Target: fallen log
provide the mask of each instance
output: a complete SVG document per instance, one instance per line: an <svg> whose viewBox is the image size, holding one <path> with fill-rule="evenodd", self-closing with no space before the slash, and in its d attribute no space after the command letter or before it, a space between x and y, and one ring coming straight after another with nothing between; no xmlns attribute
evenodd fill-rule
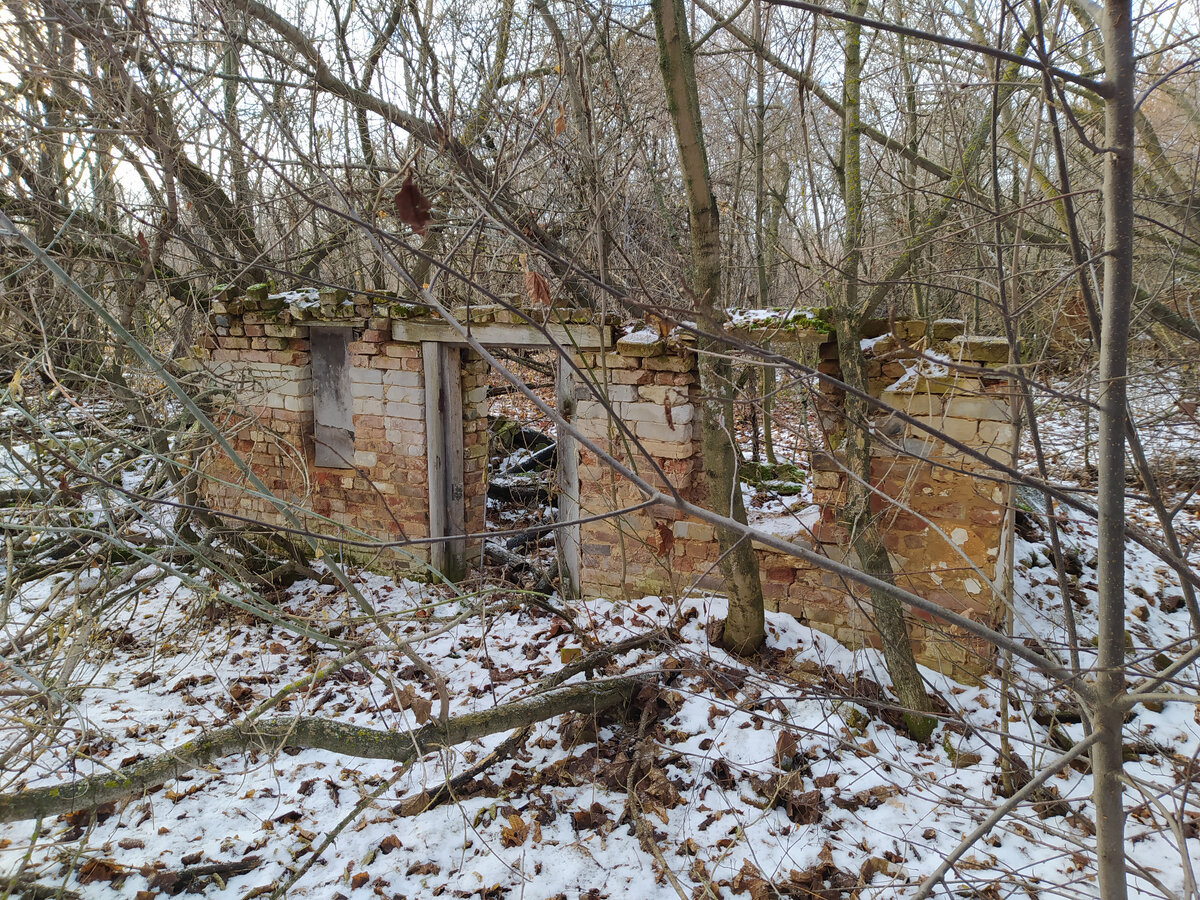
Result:
<svg viewBox="0 0 1200 900"><path fill-rule="evenodd" d="M592 681L551 690L524 700L427 724L413 732L383 731L312 716L279 716L222 727L155 757L112 771L90 776L64 784L0 795L0 823L45 817L83 809L93 809L105 803L125 800L233 753L253 748L286 746L322 750L355 757L407 762L435 749L444 748L539 722L570 711L595 711L613 706L631 697L641 681L635 678L620 678L604 681Z"/></svg>
<svg viewBox="0 0 1200 900"><path fill-rule="evenodd" d="M525 505L531 505L541 502L548 502L551 497L551 492L548 486L532 479L518 478L511 479L493 478L488 482L487 493L488 498L503 502L510 502Z"/></svg>
<svg viewBox="0 0 1200 900"><path fill-rule="evenodd" d="M514 475L528 473L549 468L555 465L557 456L557 443L555 442L539 449L524 460L509 467L503 471L503 475Z"/></svg>
<svg viewBox="0 0 1200 900"><path fill-rule="evenodd" d="M552 575L528 559L491 542L486 542L484 550L485 559L494 564L505 568L509 577L531 576L534 580L534 584L530 591L549 596L554 590Z"/></svg>

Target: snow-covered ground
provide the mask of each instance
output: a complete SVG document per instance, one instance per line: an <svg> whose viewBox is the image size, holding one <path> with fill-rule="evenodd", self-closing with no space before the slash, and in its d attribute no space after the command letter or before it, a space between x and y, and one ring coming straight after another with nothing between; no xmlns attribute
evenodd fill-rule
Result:
<svg viewBox="0 0 1200 900"><path fill-rule="evenodd" d="M279 624L269 624L216 599L233 587L146 570L134 578L128 599L103 612L71 677L65 728L30 754L6 761L0 792L58 784L162 753L244 716L277 692L356 651L357 658L316 683L302 682L271 714L320 716L399 733L439 715L439 688L422 668L393 648L401 636L444 681L452 716L518 701L581 654L660 629L663 636L569 682L641 675L648 686L621 712L559 717L536 727L444 802L438 790L488 757L509 731L427 756L410 765L269 745L231 756L95 816L73 815L0 825L0 897L11 878L88 898L152 897L188 892L215 898L270 897L304 867L287 897L669 898L686 897L892 897L908 895L1003 798L998 756L1005 727L1014 752L1034 771L1063 751L1053 742L1082 738L1083 725L1046 717L1071 705L1067 692L1017 663L1005 724L998 676L969 687L925 671L945 711L930 742L918 745L898 730L882 659L875 651L853 651L781 614L770 614L767 648L751 661L731 657L709 641L725 601L709 597L582 602L559 617L520 592L497 589L467 595L363 572L352 576L372 615L341 586L302 580L272 599ZM1127 726L1127 834L1133 896L1182 897L1195 877L1190 860L1200 858L1200 725L1193 702L1136 707ZM1090 776L1081 764L1052 778L1038 805L1024 805L961 858L938 897L1096 897ZM1130 667L1152 673L1158 653L1177 654L1192 638L1177 579L1148 552L1131 544L1127 553ZM1029 533L1016 547L1016 632L1065 646L1065 619L1047 539ZM1094 524L1063 510L1063 536L1079 563L1069 595L1085 652L1095 631ZM4 647L41 608L69 605L96 571L30 582L12 597L0 636ZM0 657L0 700L5 729L42 720L27 708L17 655ZM1057 473L1077 468L1078 418L1069 414L1043 423ZM782 519L802 498L769 499L767 518ZM1144 504L1132 502L1129 519L1150 528L1153 520ZM42 653L61 653L71 635L50 635ZM1190 505L1177 518L1186 535L1196 522ZM1194 688L1200 677L1193 666L1178 679Z"/></svg>

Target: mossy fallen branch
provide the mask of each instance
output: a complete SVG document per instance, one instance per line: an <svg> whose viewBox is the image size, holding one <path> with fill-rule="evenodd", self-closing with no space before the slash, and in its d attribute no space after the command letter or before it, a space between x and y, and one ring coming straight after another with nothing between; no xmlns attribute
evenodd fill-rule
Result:
<svg viewBox="0 0 1200 900"><path fill-rule="evenodd" d="M81 809L93 809L101 805L135 796L224 756L251 748L291 746L306 749L320 749L348 756L405 762L439 747L447 747L539 722L570 711L598 711L615 705L632 695L640 680L632 677L571 685L491 709L450 718L445 722L432 722L413 732L382 731L316 717L274 717L222 727L158 756L111 772L83 778L66 784L0 795L0 823L50 816Z"/></svg>

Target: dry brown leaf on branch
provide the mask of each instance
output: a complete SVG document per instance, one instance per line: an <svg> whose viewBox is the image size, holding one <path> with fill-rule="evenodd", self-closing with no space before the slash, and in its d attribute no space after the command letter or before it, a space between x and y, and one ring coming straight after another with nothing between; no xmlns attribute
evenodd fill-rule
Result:
<svg viewBox="0 0 1200 900"><path fill-rule="evenodd" d="M428 225L432 222L431 211L431 203L413 182L410 172L393 200L396 216L405 224L411 227L416 234L424 236Z"/></svg>
<svg viewBox="0 0 1200 900"><path fill-rule="evenodd" d="M547 309L551 307L552 303L549 287L545 278L539 272L527 270L525 274L525 287L530 302L533 307Z"/></svg>
<svg viewBox="0 0 1200 900"><path fill-rule="evenodd" d="M565 131L567 126L563 107L560 102L558 105L558 114L554 122L554 135L556 139L559 136Z"/></svg>
<svg viewBox="0 0 1200 900"><path fill-rule="evenodd" d="M652 541L652 546L656 554L661 557L670 555L673 549L675 541L672 527L666 523L660 521L655 523L657 542Z"/></svg>

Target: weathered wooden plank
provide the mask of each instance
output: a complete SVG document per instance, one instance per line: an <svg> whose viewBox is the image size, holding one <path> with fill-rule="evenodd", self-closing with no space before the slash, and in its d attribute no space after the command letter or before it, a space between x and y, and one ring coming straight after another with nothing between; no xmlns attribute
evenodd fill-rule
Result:
<svg viewBox="0 0 1200 900"><path fill-rule="evenodd" d="M349 347L352 331L345 328L312 327L310 333L313 386L315 465L324 467L352 468L354 456L353 402L350 376Z"/></svg>
<svg viewBox="0 0 1200 900"><path fill-rule="evenodd" d="M558 523L567 523L557 530L557 544L563 593L570 597L578 597L580 591L581 533L578 521L580 511L579 498L578 446L576 439L560 428L557 439L558 471ZM568 363L560 355L556 370L556 405L561 417L573 423L576 404L573 373Z"/></svg>
<svg viewBox="0 0 1200 900"><path fill-rule="evenodd" d="M431 538L441 538L446 535L447 523L447 507L444 501L445 463L445 433L439 411L442 372L439 343L426 341L422 346L422 354L425 390L425 402L429 520L429 534ZM430 564L437 571L445 571L447 547L444 541L435 540L430 546Z"/></svg>
<svg viewBox="0 0 1200 900"><path fill-rule="evenodd" d="M441 378L444 406L439 408L445 433L445 481L444 496L447 507L446 522L446 536L460 539L447 541L445 574L450 580L459 581L466 574L465 541L460 538L466 533L464 478L464 428L462 388L461 351L456 347L442 345L440 349Z"/></svg>
<svg viewBox="0 0 1200 900"><path fill-rule="evenodd" d="M425 385L430 538L448 538L431 543L431 564L449 580L459 580L466 571L465 543L461 538L465 533L464 465L461 360L458 348L435 342L423 342L422 350Z"/></svg>

